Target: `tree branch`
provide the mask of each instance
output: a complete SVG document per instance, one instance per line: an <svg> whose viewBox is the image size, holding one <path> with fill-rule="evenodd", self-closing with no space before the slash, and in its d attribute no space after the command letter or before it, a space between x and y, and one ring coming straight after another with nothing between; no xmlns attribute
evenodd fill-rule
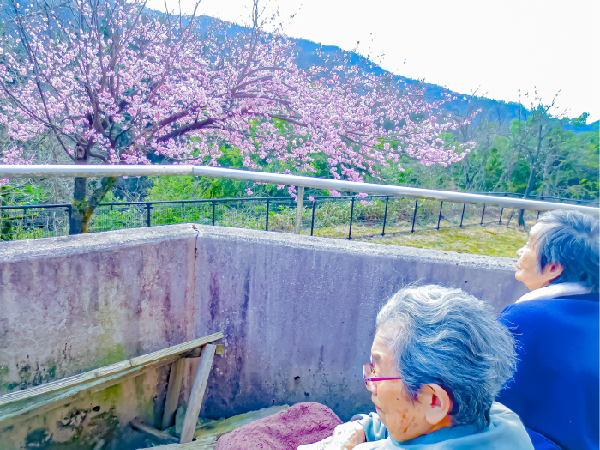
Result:
<svg viewBox="0 0 600 450"><path fill-rule="evenodd" d="M211 118L212 119L207 119L201 122L198 122L191 124L186 125L156 139L157 142L165 142L173 138L181 136L189 132L197 130L208 127L216 122L216 120Z"/></svg>

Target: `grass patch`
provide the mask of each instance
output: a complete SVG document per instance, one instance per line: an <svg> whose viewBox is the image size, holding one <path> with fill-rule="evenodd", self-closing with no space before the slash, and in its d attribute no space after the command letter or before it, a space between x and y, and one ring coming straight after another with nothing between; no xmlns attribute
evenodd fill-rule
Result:
<svg viewBox="0 0 600 450"><path fill-rule="evenodd" d="M369 239L368 242L390 245L398 245L444 251L451 251L489 256L516 257L516 251L527 242L528 232L500 226L474 226L465 228L455 228L426 231L421 231L393 236Z"/></svg>

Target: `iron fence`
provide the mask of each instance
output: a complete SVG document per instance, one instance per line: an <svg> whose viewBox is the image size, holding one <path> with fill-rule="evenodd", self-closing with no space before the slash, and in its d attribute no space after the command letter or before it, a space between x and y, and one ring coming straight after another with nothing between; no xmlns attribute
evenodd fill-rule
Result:
<svg viewBox="0 0 600 450"><path fill-rule="evenodd" d="M557 203L566 203L583 205L596 206L598 205L598 200L575 199L551 196L537 195L529 195L528 198L543 201L547 201ZM477 192L481 195L486 195L502 197L524 198L524 194L513 192L498 191L496 192Z"/></svg>
<svg viewBox="0 0 600 450"><path fill-rule="evenodd" d="M313 236L356 238L380 235L414 232L420 230L438 230L442 228L497 224L516 227L518 210L500 207L424 199L415 199L384 196L369 196L366 200L352 196L324 197L305 199L300 217L300 233ZM297 206L295 200L289 197L248 197L234 198L141 202L122 202L102 203L95 211L88 225L88 232L97 232L127 228L155 226L189 222L207 225L246 228L287 233L293 232L296 221ZM34 205L0 206L0 232L2 240L35 238L68 235L71 210L71 204L42 204ZM540 215L537 211L525 210L525 221L528 226L532 226Z"/></svg>

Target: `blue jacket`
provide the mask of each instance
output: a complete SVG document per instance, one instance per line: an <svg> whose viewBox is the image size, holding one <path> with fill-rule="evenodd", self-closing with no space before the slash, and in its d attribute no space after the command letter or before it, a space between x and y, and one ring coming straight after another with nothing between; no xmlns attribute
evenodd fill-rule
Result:
<svg viewBox="0 0 600 450"><path fill-rule="evenodd" d="M499 318L512 332L517 342L518 363L514 377L496 399L518 414L525 426L535 432L530 434L536 449L553 448L548 443L544 445L538 433L553 441L565 450L598 450L599 443L599 295L589 294L563 296L552 299L530 300L508 306L502 312Z"/></svg>

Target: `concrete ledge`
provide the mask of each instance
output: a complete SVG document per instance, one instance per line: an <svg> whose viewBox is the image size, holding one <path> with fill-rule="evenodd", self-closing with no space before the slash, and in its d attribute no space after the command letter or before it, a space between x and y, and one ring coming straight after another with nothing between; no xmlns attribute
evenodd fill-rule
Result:
<svg viewBox="0 0 600 450"><path fill-rule="evenodd" d="M506 257L492 257L448 251L440 251L403 246L375 244L358 240L337 239L282 233L236 228L214 227L202 225L194 225L199 233L199 237L232 240L239 242L276 244L294 248L302 248L310 250L354 254L368 254L372 256L391 257L408 260L417 260L424 262L457 265L468 267L498 270L506 270L514 272L517 259Z"/></svg>
<svg viewBox="0 0 600 450"><path fill-rule="evenodd" d="M40 239L29 239L0 242L0 263L21 261L49 257L63 257L97 251L113 250L175 239L183 239L196 237L196 233L191 224L178 224L174 225L145 228L136 228L78 235L55 237Z"/></svg>

